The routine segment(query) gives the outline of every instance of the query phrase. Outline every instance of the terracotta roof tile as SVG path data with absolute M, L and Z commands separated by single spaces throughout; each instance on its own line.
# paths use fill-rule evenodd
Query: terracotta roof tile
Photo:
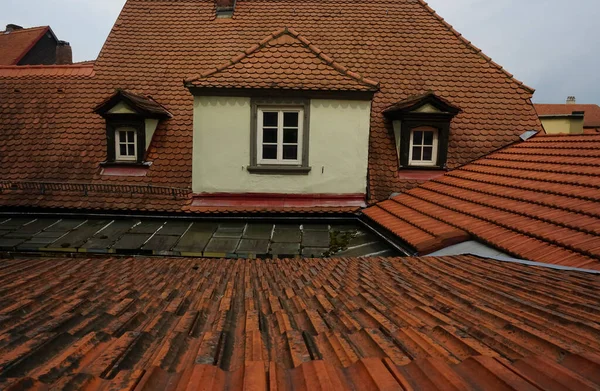
M 531 91 L 486 58 L 422 3 L 410 0 L 344 1 L 340 2 L 238 1 L 233 19 L 216 19 L 213 0 L 168 2 L 128 0 L 94 66 L 94 77 L 74 80 L 63 77 L 0 77 L 0 146 L 0 177 L 14 180 L 108 181 L 99 175 L 98 164 L 105 159 L 105 128 L 103 120 L 91 111 L 117 88 L 152 97 L 169 108 L 174 117 L 160 125 L 149 148 L 148 159 L 153 163 L 143 181 L 147 184 L 191 188 L 193 99 L 181 80 L 215 70 L 258 43 L 265 45 L 272 32 L 287 25 L 289 34 L 300 33 L 311 45 L 280 45 L 280 49 L 296 50 L 295 55 L 319 53 L 324 62 L 343 64 L 350 71 L 340 79 L 338 70 L 329 66 L 323 70 L 336 80 L 354 83 L 353 72 L 378 81 L 381 87 L 374 97 L 372 108 L 368 184 L 371 201 L 386 199 L 394 191 L 407 190 L 423 181 L 403 178 L 399 173 L 392 128 L 381 112 L 393 104 L 409 97 L 431 91 L 448 98 L 462 110 L 451 125 L 448 166 L 455 168 L 517 140 L 519 135 L 528 130 L 542 128 L 531 101 Z M 270 52 L 270 46 L 249 55 L 235 60 L 245 62 Z
M 19 62 L 31 49 L 50 29 L 48 26 L 40 26 L 42 27 L 27 28 L 6 33 L 4 31 L 0 31 L 0 65 L 17 65 Z
M 501 384 L 508 389 L 596 389 L 600 384 L 599 275 L 529 266 L 464 256 L 440 258 L 261 260 L 214 260 L 177 258 L 13 259 L 0 261 L 0 278 L 7 282 L 0 287 L 0 387 L 4 389 L 131 389 L 184 389 L 202 384 L 207 389 L 279 389 L 347 389 L 377 387 L 384 389 L 447 389 L 450 385 L 464 389 L 494 389 Z
M 404 240 L 422 254 L 437 250 L 423 233 L 435 229 L 438 222 L 440 231 L 448 226 L 457 231 L 457 236 L 462 231 L 483 242 L 515 256 L 530 260 L 600 270 L 600 135 L 566 136 L 536 136 L 526 142 L 515 144 L 424 184 L 420 187 L 363 211 L 366 215 Z
M 584 128 L 600 128 L 600 106 L 595 104 L 535 104 L 535 108 L 539 116 L 554 115 L 570 115 L 574 111 L 584 111 Z

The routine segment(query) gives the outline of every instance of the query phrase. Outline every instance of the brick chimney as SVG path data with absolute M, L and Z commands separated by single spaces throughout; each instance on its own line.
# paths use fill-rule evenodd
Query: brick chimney
M 7 23 L 5 32 L 9 33 L 15 31 L 24 29 L 22 28 L 24 27 L 14 24 L 8 24 Z
M 56 65 L 65 65 L 72 64 L 72 49 L 69 42 L 64 41 L 59 41 L 56 50 Z
M 236 1 L 237 0 L 215 0 L 216 12 L 216 13 L 217 18 L 231 18 L 233 15 L 235 9 Z
M 574 96 L 568 96 L 566 102 L 566 104 L 576 104 L 576 97 Z

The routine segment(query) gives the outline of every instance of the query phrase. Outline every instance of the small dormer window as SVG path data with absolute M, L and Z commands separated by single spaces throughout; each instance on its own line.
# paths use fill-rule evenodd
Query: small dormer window
M 96 108 L 94 111 L 106 119 L 106 132 L 107 148 L 106 161 L 102 164 L 142 164 L 146 162 L 146 152 L 151 143 L 153 135 L 160 121 L 171 117 L 171 115 L 165 108 L 149 97 L 135 94 L 118 89 L 117 92 Z
M 428 93 L 401 101 L 384 111 L 384 115 L 392 121 L 397 151 L 399 168 L 428 169 L 444 169 L 446 164 L 451 121 L 460 111 L 460 109 L 432 93 Z
M 124 161 L 126 162 L 137 161 L 137 129 L 130 127 L 121 127 L 116 130 L 116 146 L 115 161 Z
M 438 138 L 438 130 L 431 127 L 419 127 L 411 130 L 409 157 L 409 165 L 414 166 L 437 166 Z

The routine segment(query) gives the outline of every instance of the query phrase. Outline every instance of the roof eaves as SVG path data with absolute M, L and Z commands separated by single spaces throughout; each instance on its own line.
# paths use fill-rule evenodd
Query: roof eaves
M 488 56 L 479 48 L 470 41 L 466 39 L 463 35 L 456 30 L 438 14 L 435 10 L 431 8 L 425 0 L 418 0 L 421 5 L 436 18 L 451 32 L 464 43 L 467 47 L 471 49 L 476 53 L 480 55 L 485 61 L 489 63 L 493 66 L 497 68 L 506 75 L 508 79 L 514 82 L 528 92 L 532 94 L 536 91 L 534 88 L 528 86 L 521 81 L 515 78 L 514 75 L 509 72 L 505 69 L 499 64 L 494 61 Z

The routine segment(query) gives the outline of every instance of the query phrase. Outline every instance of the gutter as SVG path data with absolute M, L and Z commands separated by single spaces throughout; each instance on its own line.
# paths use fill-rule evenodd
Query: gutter
M 490 259 L 502 262 L 512 263 L 524 265 L 542 267 L 562 271 L 570 271 L 581 272 L 591 274 L 600 275 L 600 271 L 596 270 L 580 268 L 564 266 L 539 262 L 530 261 L 521 259 L 504 257 L 502 256 L 496 256 L 482 257 L 478 255 L 468 253 L 463 255 L 468 255 L 476 257 L 483 260 Z

